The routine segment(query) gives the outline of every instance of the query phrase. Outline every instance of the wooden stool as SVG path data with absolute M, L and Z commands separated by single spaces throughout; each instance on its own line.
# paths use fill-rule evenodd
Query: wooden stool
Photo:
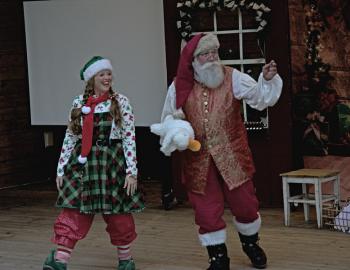
M 290 226 L 290 203 L 303 203 L 305 221 L 309 221 L 309 205 L 315 205 L 316 210 L 317 222 L 318 228 L 322 228 L 322 205 L 324 202 L 333 201 L 339 204 L 340 196 L 339 186 L 340 182 L 339 171 L 322 169 L 302 169 L 280 174 L 282 176 L 283 186 L 284 217 L 285 226 Z M 290 196 L 290 191 L 289 184 L 294 184 L 292 183 L 302 184 L 302 194 L 294 196 Z M 327 195 L 322 193 L 322 183 L 330 182 L 333 181 L 333 194 Z M 309 194 L 308 191 L 307 184 L 311 184 L 314 185 L 314 194 Z

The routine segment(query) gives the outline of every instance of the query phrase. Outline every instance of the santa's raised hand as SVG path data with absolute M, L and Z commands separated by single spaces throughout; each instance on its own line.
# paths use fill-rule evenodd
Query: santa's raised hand
M 264 65 L 262 70 L 264 79 L 267 80 L 271 80 L 277 73 L 277 65 L 274 60 L 271 60 L 270 62 Z

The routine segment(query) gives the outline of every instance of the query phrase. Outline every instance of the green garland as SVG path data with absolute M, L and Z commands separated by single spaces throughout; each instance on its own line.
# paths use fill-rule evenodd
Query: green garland
M 332 120 L 332 112 L 337 103 L 337 95 L 334 89 L 330 89 L 330 84 L 333 78 L 330 74 L 330 65 L 323 62 L 320 53 L 323 47 L 320 42 L 321 34 L 325 31 L 326 27 L 325 21 L 320 12 L 318 0 L 307 0 L 304 6 L 305 12 L 306 34 L 305 68 L 307 79 L 307 84 L 294 97 L 294 102 L 293 106 L 295 114 L 296 127 L 299 127 L 299 135 L 301 139 L 301 150 L 303 155 L 323 156 L 328 154 L 328 145 L 329 137 L 335 138 L 335 133 L 331 134 L 334 130 L 329 128 Z
M 215 11 L 226 10 L 233 11 L 237 8 L 242 9 L 244 8 L 248 10 L 255 11 L 256 15 L 255 19 L 257 23 L 257 33 L 261 36 L 265 31 L 268 21 L 271 10 L 265 3 L 267 1 L 261 0 L 178 0 L 177 5 L 178 12 L 177 28 L 181 36 L 181 38 L 187 41 L 189 40 L 192 32 L 192 26 L 191 24 L 193 11 L 197 9 L 207 9 Z
M 326 95 L 330 92 L 330 83 L 333 79 L 329 72 L 331 68 L 329 64 L 324 63 L 320 55 L 320 52 L 323 48 L 320 42 L 321 33 L 325 31 L 325 23 L 319 11 L 318 6 L 318 0 L 309 0 L 308 8 L 310 9 L 306 13 L 307 37 L 306 39 L 305 68 L 307 74 L 309 91 L 314 95 L 316 99 L 319 99 L 318 109 L 322 112 L 328 109 L 322 103 L 321 96 Z

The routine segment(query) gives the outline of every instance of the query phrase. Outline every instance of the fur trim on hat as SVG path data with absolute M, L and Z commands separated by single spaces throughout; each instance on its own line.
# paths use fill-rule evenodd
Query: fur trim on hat
M 202 52 L 207 51 L 213 49 L 218 49 L 220 46 L 217 36 L 211 33 L 209 33 L 202 37 L 199 41 L 196 49 L 193 54 L 194 58 L 195 57 Z
M 102 59 L 100 60 L 99 60 L 90 65 L 83 73 L 84 81 L 86 82 L 99 72 L 106 69 L 109 70 L 113 71 L 113 68 L 110 61 L 107 59 Z

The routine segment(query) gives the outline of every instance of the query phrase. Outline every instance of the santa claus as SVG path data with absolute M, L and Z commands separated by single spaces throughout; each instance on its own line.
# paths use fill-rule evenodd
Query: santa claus
M 240 113 L 241 99 L 254 109 L 262 110 L 276 103 L 281 93 L 282 81 L 277 72 L 277 65 L 273 60 L 264 66 L 257 82 L 248 75 L 228 66 L 221 65 L 218 53 L 219 43 L 217 36 L 213 34 L 198 34 L 193 37 L 182 50 L 176 77 L 168 90 L 162 114 L 161 121 L 165 121 L 170 116 L 188 121 L 193 128 L 195 137 L 201 144 L 201 149 L 196 152 L 187 150 L 183 151 L 183 183 L 185 184 L 189 199 L 195 213 L 195 221 L 199 228 L 199 240 L 208 250 L 210 266 L 207 270 L 229 270 L 229 260 L 226 247 L 226 224 L 223 218 L 225 202 L 232 213 L 232 223 L 238 232 L 243 250 L 247 255 L 255 268 L 264 269 L 267 264 L 267 259 L 263 250 L 258 244 L 259 238 L 258 234 L 261 224 L 261 218 L 258 211 L 258 202 L 252 180 L 255 170 L 251 152 L 248 145 L 246 130 Z

